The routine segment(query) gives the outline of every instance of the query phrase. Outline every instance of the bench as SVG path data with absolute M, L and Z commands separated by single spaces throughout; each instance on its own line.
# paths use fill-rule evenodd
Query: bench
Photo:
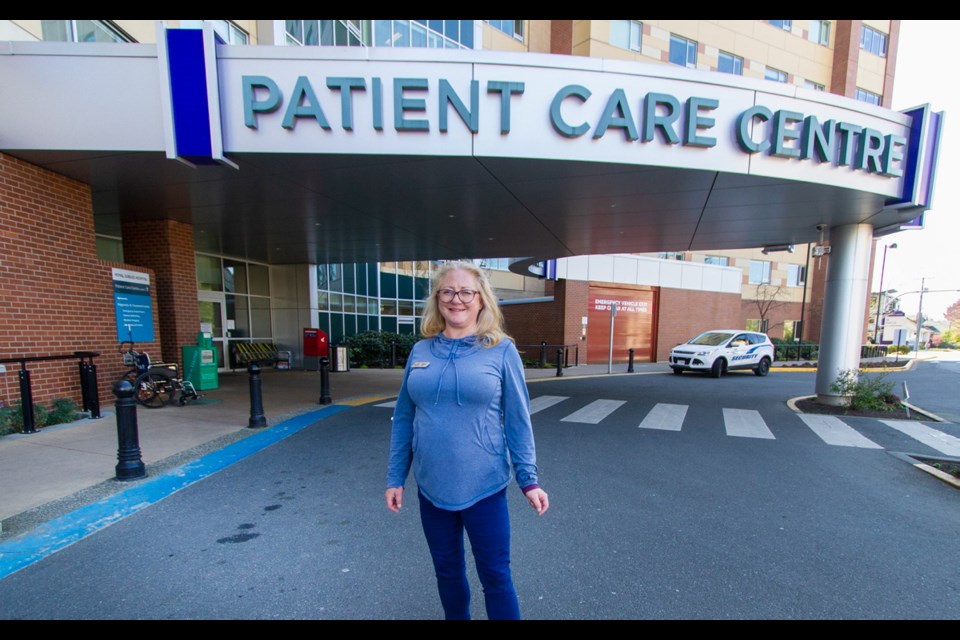
M 235 360 L 238 365 L 246 366 L 254 362 L 261 364 L 274 364 L 278 359 L 278 349 L 276 343 L 260 342 L 254 342 L 248 343 L 236 342 L 232 344 Z

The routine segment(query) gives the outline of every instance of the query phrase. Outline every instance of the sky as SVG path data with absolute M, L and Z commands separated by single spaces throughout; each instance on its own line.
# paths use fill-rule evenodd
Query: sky
M 921 297 L 918 292 L 922 284 L 927 291 L 922 298 L 922 312 L 924 317 L 934 321 L 943 319 L 947 307 L 960 298 L 960 207 L 960 88 L 952 73 L 945 74 L 944 57 L 960 29 L 960 21 L 929 21 L 903 20 L 901 24 L 900 38 L 896 63 L 892 108 L 898 111 L 929 103 L 933 110 L 944 113 L 944 123 L 940 146 L 940 154 L 931 208 L 926 212 L 924 229 L 900 232 L 882 237 L 878 243 L 871 291 L 878 291 L 884 245 L 897 244 L 897 249 L 887 249 L 882 286 L 884 290 L 895 289 L 900 296 L 900 308 L 911 317 L 917 313 Z M 954 290 L 949 292 L 935 292 L 944 289 Z

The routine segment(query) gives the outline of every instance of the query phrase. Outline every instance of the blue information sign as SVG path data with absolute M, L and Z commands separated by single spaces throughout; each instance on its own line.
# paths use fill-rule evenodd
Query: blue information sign
M 149 275 L 144 273 L 115 268 L 113 268 L 113 282 L 117 337 L 118 341 L 149 342 L 154 341 L 154 332 Z

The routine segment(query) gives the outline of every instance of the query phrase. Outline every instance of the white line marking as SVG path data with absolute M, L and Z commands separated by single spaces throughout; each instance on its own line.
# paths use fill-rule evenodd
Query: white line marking
M 560 421 L 593 424 L 597 424 L 618 408 L 623 405 L 625 401 L 601 399 L 594 401 L 577 411 L 560 420 Z
M 870 440 L 836 417 L 827 415 L 805 414 L 799 414 L 801 419 L 810 429 L 826 443 L 832 445 L 865 448 L 880 449 L 884 448 Z
M 558 396 L 544 395 L 532 399 L 530 403 L 530 414 L 533 414 L 548 408 L 560 402 L 569 398 L 565 396 Z
M 769 429 L 760 415 L 758 411 L 752 410 L 730 409 L 724 408 L 723 413 L 726 432 L 728 436 L 759 438 L 770 439 L 775 439 L 775 437 Z
M 689 405 L 682 405 L 662 403 L 658 403 L 651 410 L 640 424 L 639 428 L 664 430 L 673 431 L 680 431 Z
M 927 426 L 918 422 L 906 420 L 881 420 L 881 422 L 899 431 L 944 454 L 951 456 L 960 456 L 960 439 Z
M 396 406 L 396 400 L 392 401 L 378 404 L 375 405 L 376 407 L 393 408 Z

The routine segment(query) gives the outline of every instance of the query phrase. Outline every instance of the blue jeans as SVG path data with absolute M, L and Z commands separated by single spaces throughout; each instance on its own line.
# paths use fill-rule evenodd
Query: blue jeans
M 510 570 L 510 530 L 505 489 L 461 511 L 450 511 L 437 508 L 418 491 L 422 525 L 434 564 L 440 598 L 447 620 L 470 620 L 470 591 L 466 573 L 464 539 L 463 534 L 465 529 L 470 540 L 479 578 L 483 588 L 488 619 L 520 619 L 519 605 Z

